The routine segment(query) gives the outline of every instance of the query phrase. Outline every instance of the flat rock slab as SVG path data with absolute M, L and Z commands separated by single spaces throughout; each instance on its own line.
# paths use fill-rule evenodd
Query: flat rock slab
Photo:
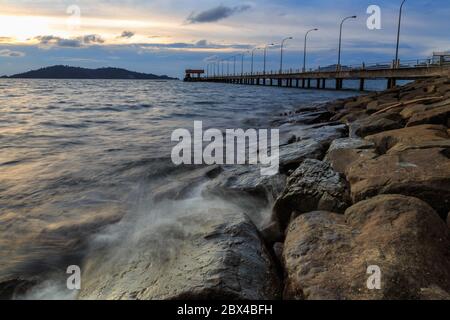
M 447 131 L 447 127 L 440 125 L 430 125 L 422 125 L 384 132 L 374 135 L 366 137 L 366 140 L 373 142 L 380 153 L 393 153 L 400 152 L 411 149 L 444 148 L 450 148 L 450 137 Z
M 371 160 L 359 161 L 352 164 L 348 170 L 347 178 L 351 187 L 351 196 L 354 204 L 360 201 L 381 194 L 400 194 L 417 197 L 428 203 L 445 219 L 446 215 L 450 210 L 450 156 L 447 149 L 437 148 L 431 148 L 429 149 L 412 149 L 397 153 L 383 155 Z
M 283 253 L 283 262 L 287 276 L 285 283 L 284 299 L 297 299 L 320 300 L 325 299 L 342 300 L 421 299 L 444 299 L 450 297 L 450 244 L 449 229 L 430 206 L 418 199 L 399 195 L 383 195 L 359 203 L 347 209 L 344 215 L 327 212 L 312 212 L 300 216 L 289 225 Z M 370 276 L 367 272 L 369 266 L 377 266 L 381 274 L 381 290 L 369 290 L 367 284 Z
M 119 246 L 111 251 L 99 246 L 95 247 L 85 259 L 82 268 L 82 288 L 78 299 L 125 300 L 133 299 L 144 300 L 172 300 L 185 299 L 189 300 L 220 299 L 266 300 L 279 298 L 279 280 L 273 266 L 273 261 L 259 237 L 257 229 L 244 215 L 228 212 L 218 209 L 210 209 L 201 213 L 192 213 L 169 223 L 156 225 L 148 232 L 138 234 L 132 233 L 125 240 L 127 246 Z
M 306 159 L 299 167 L 288 179 L 286 189 L 280 196 L 275 203 L 273 211 L 273 220 L 277 221 L 282 230 L 286 227 L 290 221 L 292 214 L 299 214 L 317 210 L 330 210 L 342 212 L 347 208 L 349 201 L 347 185 L 344 179 L 326 163 L 318 160 Z

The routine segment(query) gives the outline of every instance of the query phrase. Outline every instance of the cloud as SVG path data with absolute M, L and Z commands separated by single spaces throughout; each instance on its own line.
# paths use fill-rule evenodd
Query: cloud
M 210 42 L 206 40 L 200 40 L 195 42 L 190 43 L 186 42 L 163 43 L 141 44 L 136 44 L 142 49 L 168 49 L 179 50 L 186 49 L 184 50 L 195 49 L 210 49 L 215 50 L 222 49 L 243 50 L 247 50 L 253 47 L 252 45 L 248 44 L 219 44 Z
M 94 34 L 89 34 L 91 35 L 86 35 L 78 39 L 82 39 L 83 43 L 86 44 L 101 44 L 105 42 L 101 37 L 101 36 Z
M 120 34 L 120 38 L 128 38 L 128 39 L 133 37 L 135 34 L 134 32 L 130 31 L 123 31 L 121 35 Z
M 14 51 L 7 49 L 2 49 L 4 50 L 0 50 L 0 57 L 24 57 L 25 55 L 25 53 L 18 51 Z
M 78 48 L 87 45 L 97 44 L 101 44 L 105 42 L 99 35 L 93 34 L 89 34 L 91 35 L 86 35 L 79 37 L 69 39 L 51 35 L 39 36 L 35 37 L 41 46 L 48 47 L 54 46 L 61 47 Z
M 203 11 L 199 13 L 193 13 L 187 18 L 187 22 L 191 24 L 198 23 L 205 23 L 216 22 L 223 19 L 227 18 L 233 15 L 250 9 L 252 7 L 249 5 L 243 5 L 232 7 L 228 7 L 221 5 L 214 8 Z

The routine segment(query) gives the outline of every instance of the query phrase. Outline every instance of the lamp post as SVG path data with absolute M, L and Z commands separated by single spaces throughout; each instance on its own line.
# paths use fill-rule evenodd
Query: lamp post
M 237 55 L 233 56 L 234 61 L 233 74 L 235 77 L 236 75 L 236 59 Z
M 293 38 L 294 37 L 290 37 L 283 39 L 281 43 L 281 50 L 280 67 L 280 74 L 284 73 L 283 72 L 283 55 L 284 43 L 288 40 L 292 40 Z
M 399 49 L 400 35 L 401 27 L 402 15 L 403 7 L 406 1 L 407 0 L 403 0 L 400 7 L 398 25 L 397 40 L 396 47 L 395 66 L 397 69 L 399 66 Z
M 253 75 L 254 65 L 254 53 L 257 49 L 258 50 L 262 48 L 254 48 L 251 52 L 251 75 Z
M 248 53 L 248 51 L 241 54 L 241 76 L 245 75 L 244 74 L 244 58 L 246 53 Z
M 339 44 L 338 61 L 337 68 L 339 72 L 341 68 L 341 56 L 342 38 L 342 31 L 344 22 L 349 19 L 355 19 L 358 17 L 356 16 L 350 16 L 343 19 L 340 25 L 340 29 Z
M 304 55 L 303 68 L 303 72 L 306 72 L 306 57 L 307 41 L 307 37 L 310 32 L 315 31 L 319 31 L 317 30 L 319 29 L 316 28 L 308 30 L 306 34 L 305 33 L 304 48 Z
M 264 68 L 263 73 L 265 76 L 266 72 L 266 63 L 267 51 L 268 47 L 273 46 L 274 46 L 273 42 L 272 44 L 267 44 L 264 48 Z

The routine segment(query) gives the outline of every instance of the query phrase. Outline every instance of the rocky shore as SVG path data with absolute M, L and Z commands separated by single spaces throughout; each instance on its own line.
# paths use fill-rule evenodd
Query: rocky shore
M 131 230 L 117 241 L 117 248 L 129 253 L 111 255 L 100 243 L 90 248 L 81 265 L 83 284 L 78 299 L 303 299 L 310 300 L 325 299 L 340 300 L 365 299 L 450 299 L 450 118 L 450 78 L 438 78 L 418 81 L 386 91 L 335 101 L 316 107 L 305 108 L 278 116 L 273 123 L 281 132 L 280 175 L 264 178 L 255 167 L 212 167 L 202 169 L 195 174 L 195 182 L 206 184 L 199 195 L 189 200 L 185 197 L 193 188 L 192 179 L 177 183 L 173 191 L 170 184 L 154 194 L 161 199 L 174 192 L 181 201 L 186 201 L 186 214 L 178 218 L 176 223 L 159 223 L 138 236 Z M 368 289 L 369 266 L 379 267 L 381 282 L 379 289 Z M 4 296 L 21 280 L 14 279 L 0 286 L 0 294 Z M 188 205 L 195 201 L 211 202 L 204 211 Z M 218 198 L 228 199 L 237 206 L 222 205 Z M 252 203 L 242 213 L 242 203 Z M 128 241 L 126 246 L 120 246 L 123 239 Z

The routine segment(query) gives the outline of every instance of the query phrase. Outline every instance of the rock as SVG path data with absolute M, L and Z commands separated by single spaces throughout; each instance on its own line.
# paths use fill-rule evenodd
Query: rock
M 326 212 L 313 212 L 302 215 L 292 222 L 289 226 L 283 252 L 283 261 L 286 275 L 284 299 L 296 299 L 319 300 L 325 299 L 344 300 L 418 299 L 427 295 L 435 297 L 447 296 L 450 291 L 450 254 L 448 249 L 450 245 L 449 230 L 431 207 L 419 199 L 397 195 L 383 195 L 360 203 L 346 210 L 345 215 Z M 368 266 L 378 266 L 381 272 L 381 290 L 368 290 L 367 283 L 372 273 L 368 274 Z M 429 288 L 434 288 L 432 295 Z
M 371 101 L 371 102 L 367 104 L 367 108 L 366 109 L 369 114 L 375 113 L 376 112 L 380 110 L 381 110 L 380 105 L 381 105 L 379 101 L 375 100 L 376 101 Z
M 304 140 L 313 140 L 327 147 L 330 145 L 333 140 L 343 137 L 348 135 L 348 130 L 346 126 L 342 124 L 330 123 L 325 124 L 311 125 L 306 126 L 302 125 L 294 125 L 290 124 L 284 125 L 279 128 L 280 132 L 280 141 L 281 145 L 285 144 L 289 144 L 297 142 Z M 291 140 L 294 135 L 296 139 L 293 141 Z
M 400 113 L 403 119 L 407 120 L 411 118 L 414 114 L 422 112 L 427 110 L 431 107 L 423 104 L 417 104 L 415 105 L 410 105 L 404 108 Z
M 416 197 L 428 203 L 444 218 L 446 214 L 450 211 L 450 161 L 448 153 L 448 149 L 436 148 L 428 149 L 412 149 L 397 153 L 391 153 L 369 160 L 355 162 L 349 167 L 347 177 L 351 187 L 351 196 L 354 204 L 355 203 L 379 194 L 401 194 Z
M 0 300 L 12 300 L 17 298 L 25 294 L 31 287 L 35 285 L 35 283 L 27 280 L 15 279 L 7 281 L 5 281 L 0 283 Z
M 450 228 L 450 211 L 447 216 L 447 221 L 446 219 L 448 227 Z
M 256 227 L 243 215 L 230 212 L 225 212 L 220 209 L 210 209 L 205 212 L 192 212 L 172 223 L 153 225 L 151 232 L 127 234 L 110 253 L 102 244 L 95 246 L 85 259 L 82 268 L 83 285 L 78 299 L 125 300 L 193 300 L 216 299 L 260 300 L 275 299 L 279 297 L 279 280 L 271 257 L 259 237 Z
M 348 205 L 348 192 L 345 180 L 326 163 L 321 161 L 310 159 L 306 159 L 299 167 L 288 179 L 287 186 L 285 190 L 276 201 L 273 212 L 273 220 L 278 223 L 282 231 L 288 225 L 293 212 L 300 213 L 304 213 L 316 210 L 330 210 L 339 212 L 343 212 Z
M 189 171 L 183 171 L 177 174 L 170 175 L 166 177 L 167 181 L 166 183 L 152 190 L 153 200 L 160 201 L 167 199 L 179 200 L 189 196 L 189 193 L 193 191 L 194 187 L 199 185 L 209 179 L 212 179 L 216 177 L 222 172 L 222 168 L 217 165 L 209 166 Z
M 204 196 L 212 195 L 216 196 L 233 197 L 240 199 L 244 194 L 264 200 L 264 205 L 270 202 L 273 202 L 284 189 L 286 182 L 286 176 L 279 174 L 272 176 L 262 176 L 259 166 L 232 166 L 230 167 L 225 167 L 223 173 L 207 184 L 203 192 Z
M 447 127 L 439 125 L 420 125 L 418 126 L 383 132 L 378 134 L 366 137 L 365 139 L 373 142 L 376 146 L 379 153 L 383 154 L 400 152 L 411 149 L 442 148 L 450 148 L 450 137 L 447 132 Z
M 440 85 L 442 86 L 438 87 L 437 92 L 440 94 L 444 94 L 450 91 L 450 85 Z
M 353 162 L 358 161 L 364 161 L 369 159 L 373 159 L 378 156 L 374 149 L 375 145 L 373 143 L 363 139 L 357 138 L 341 138 L 343 139 L 338 139 L 333 142 L 330 147 L 324 161 L 330 164 L 333 170 L 344 175 L 347 175 L 347 170 Z
M 280 147 L 280 170 L 283 174 L 290 170 L 294 170 L 306 159 L 321 159 L 324 157 L 327 147 L 320 143 L 312 139 L 304 140 L 291 144 Z
M 393 111 L 380 114 L 374 114 L 362 119 L 356 121 L 350 124 L 350 137 L 363 137 L 385 131 L 390 130 L 398 129 L 404 127 L 402 123 L 402 118 L 397 112 Z
M 450 121 L 449 123 L 450 115 L 450 101 L 449 104 L 445 106 L 440 107 L 431 109 L 421 112 L 414 114 L 409 120 L 406 127 L 410 127 L 422 124 L 437 124 L 444 125 L 448 127 L 450 126 Z
M 273 249 L 275 256 L 280 263 L 282 262 L 284 246 L 284 244 L 280 242 L 278 242 L 273 245 Z
M 422 300 L 430 300 L 434 301 L 438 300 L 442 301 L 446 300 L 450 300 L 450 293 L 445 291 L 441 288 L 437 286 L 434 286 L 430 288 L 422 288 L 419 294 L 419 299 Z

